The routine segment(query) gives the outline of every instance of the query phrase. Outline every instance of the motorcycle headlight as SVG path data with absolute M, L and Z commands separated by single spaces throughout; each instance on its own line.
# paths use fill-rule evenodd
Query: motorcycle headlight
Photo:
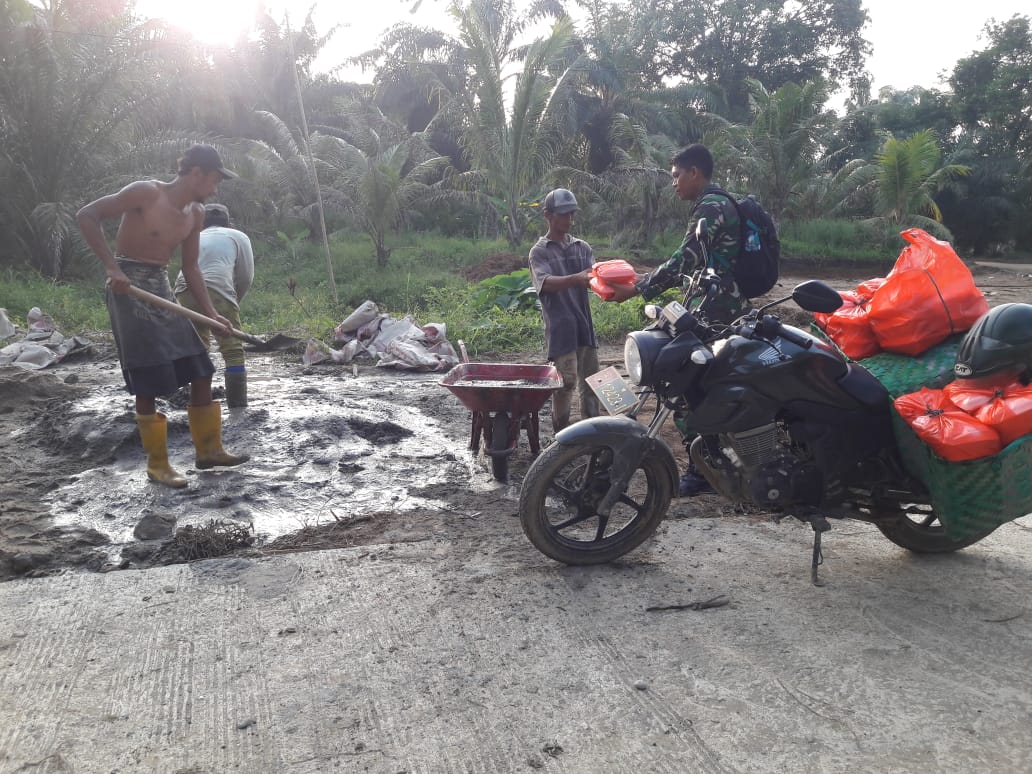
M 671 339 L 668 333 L 657 330 L 648 330 L 629 333 L 625 341 L 624 354 L 625 367 L 629 378 L 632 383 L 639 386 L 651 386 L 653 382 L 653 365 L 660 351 Z

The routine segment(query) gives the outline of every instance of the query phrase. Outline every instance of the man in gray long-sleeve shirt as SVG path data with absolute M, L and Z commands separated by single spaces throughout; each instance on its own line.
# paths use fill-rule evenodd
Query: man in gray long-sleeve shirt
M 204 229 L 200 232 L 198 265 L 213 305 L 219 313 L 231 321 L 234 328 L 241 329 L 239 305 L 253 283 L 254 275 L 254 258 L 251 242 L 243 232 L 230 227 L 228 208 L 221 204 L 208 204 L 205 208 Z M 200 336 L 207 346 L 213 332 L 225 365 L 226 404 L 229 408 L 247 406 L 247 388 L 244 352 L 241 340 L 232 336 L 222 336 L 209 330 L 207 326 L 193 323 Z M 200 311 L 196 301 L 187 288 L 184 276 L 181 272 L 177 279 L 174 291 L 179 302 L 185 307 Z
M 564 386 L 553 394 L 552 411 L 553 430 L 557 432 L 569 424 L 574 390 L 578 392 L 580 399 L 581 419 L 599 415 L 599 402 L 583 378 L 598 371 L 597 344 L 588 301 L 590 274 L 594 259 L 591 247 L 585 242 L 569 235 L 578 206 L 573 193 L 566 189 L 556 189 L 545 196 L 543 212 L 550 229 L 530 250 L 529 261 L 533 284 L 539 295 L 546 338 L 547 358 L 553 362 L 563 379 Z

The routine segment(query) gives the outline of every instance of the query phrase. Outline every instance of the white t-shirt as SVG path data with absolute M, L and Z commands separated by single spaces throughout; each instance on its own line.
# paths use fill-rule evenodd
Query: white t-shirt
M 254 260 L 251 242 L 243 232 L 229 227 L 214 226 L 203 229 L 200 234 L 199 267 L 209 292 L 215 292 L 237 306 L 251 287 L 254 277 Z M 180 271 L 175 284 L 174 293 L 178 295 L 188 289 L 184 275 Z

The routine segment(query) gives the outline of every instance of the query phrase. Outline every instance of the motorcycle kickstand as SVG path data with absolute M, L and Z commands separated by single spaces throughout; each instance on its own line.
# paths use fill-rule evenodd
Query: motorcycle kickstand
M 821 546 L 822 534 L 832 528 L 824 516 L 813 516 L 808 520 L 814 532 L 814 538 L 811 567 L 811 581 L 814 586 L 820 587 L 825 584 L 818 578 L 818 567 L 824 563 L 823 555 Z

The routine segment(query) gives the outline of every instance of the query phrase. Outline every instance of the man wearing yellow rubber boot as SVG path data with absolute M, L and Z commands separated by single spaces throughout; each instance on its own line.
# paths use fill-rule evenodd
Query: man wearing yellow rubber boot
M 169 464 L 167 449 L 167 422 L 164 415 L 156 412 L 156 396 L 173 394 L 179 387 L 190 383 L 189 425 L 196 452 L 195 464 L 199 469 L 237 465 L 249 459 L 248 455 L 233 455 L 223 450 L 221 438 L 221 405 L 212 401 L 211 378 L 215 369 L 199 336 L 188 320 L 127 294 L 131 284 L 173 301 L 167 267 L 176 249 L 181 249 L 182 269 L 188 287 L 205 313 L 230 332 L 229 321 L 217 313 L 210 300 L 198 265 L 199 237 L 204 217 L 203 202 L 215 193 L 221 180 L 236 176 L 224 168 L 217 150 L 209 145 L 192 145 L 180 160 L 177 177 L 171 183 L 154 180 L 137 181 L 80 209 L 77 218 L 83 237 L 105 267 L 107 276 L 106 300 L 126 386 L 135 397 L 137 420 L 148 461 L 147 472 L 149 479 L 173 488 L 186 487 L 188 481 Z M 102 221 L 120 217 L 114 254 L 103 233 Z

